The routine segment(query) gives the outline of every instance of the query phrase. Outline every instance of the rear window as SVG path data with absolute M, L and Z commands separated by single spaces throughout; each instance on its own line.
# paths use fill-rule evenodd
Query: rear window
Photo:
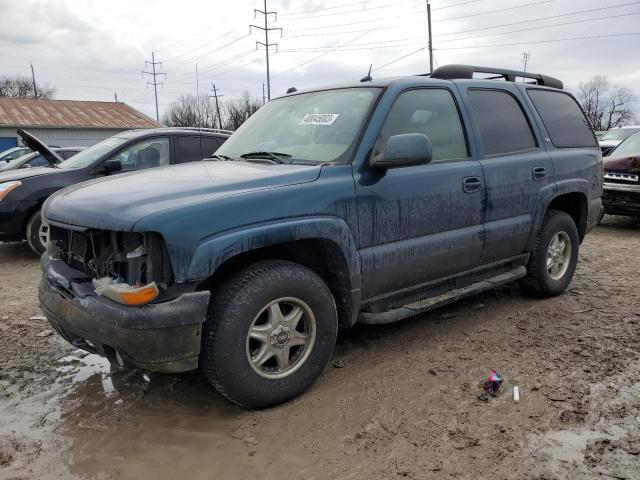
M 597 143 L 594 135 L 582 111 L 575 100 L 566 93 L 536 89 L 529 89 L 528 94 L 540 116 L 554 146 L 561 148 L 584 147 L 596 147 Z
M 528 121 L 518 101 L 510 94 L 504 91 L 492 90 L 470 89 L 468 93 L 470 98 L 476 123 L 480 132 L 484 147 L 485 155 L 500 155 L 524 151 L 536 148 L 537 145 Z

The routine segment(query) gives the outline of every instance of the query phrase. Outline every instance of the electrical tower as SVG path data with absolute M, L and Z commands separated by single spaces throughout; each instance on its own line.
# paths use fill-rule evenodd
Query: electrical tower
M 431 12 L 431 8 L 429 0 L 425 3 L 427 4 L 427 11 L 428 33 L 428 41 L 429 63 L 429 73 L 431 74 L 433 71 L 433 59 L 432 36 L 432 29 Z
M 523 71 L 526 72 L 527 70 L 527 64 L 530 57 L 530 51 L 528 52 L 522 52 L 521 61 L 523 64 Z
M 154 87 L 155 100 L 156 112 L 156 118 L 159 123 L 159 111 L 158 107 L 157 86 L 159 85 L 163 87 L 163 82 L 157 82 L 157 77 L 162 76 L 166 79 L 166 73 L 158 72 L 156 70 L 156 65 L 158 65 L 162 68 L 162 62 L 156 62 L 154 52 L 152 52 L 152 61 L 145 61 L 145 68 L 150 64 L 152 68 L 152 72 L 144 71 L 142 73 L 143 78 L 145 74 L 152 75 L 153 81 L 147 81 L 147 85 L 153 85 Z
M 279 30 L 282 37 L 283 28 L 269 28 L 268 23 L 269 15 L 274 15 L 274 20 L 277 20 L 277 12 L 269 12 L 267 9 L 267 0 L 264 0 L 264 10 L 254 9 L 254 15 L 261 14 L 264 16 L 264 27 L 255 25 L 250 25 L 250 34 L 252 27 L 264 31 L 265 37 L 265 42 L 256 41 L 256 50 L 259 44 L 265 46 L 266 56 L 267 91 L 267 100 L 270 101 L 270 76 L 269 53 L 269 46 L 275 46 L 277 51 L 277 43 L 269 44 L 269 31 Z
M 218 98 L 225 96 L 219 94 L 214 83 L 212 81 L 212 87 L 213 95 L 209 95 L 209 98 L 214 98 L 215 100 L 216 110 L 218 121 L 219 128 L 222 129 L 221 115 L 219 107 Z

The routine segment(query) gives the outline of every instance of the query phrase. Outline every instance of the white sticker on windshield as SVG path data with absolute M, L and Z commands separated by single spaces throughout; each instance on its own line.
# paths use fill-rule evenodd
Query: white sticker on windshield
M 323 114 L 316 113 L 310 114 L 305 115 L 302 121 L 302 124 L 321 125 L 332 125 L 339 116 L 341 114 Z

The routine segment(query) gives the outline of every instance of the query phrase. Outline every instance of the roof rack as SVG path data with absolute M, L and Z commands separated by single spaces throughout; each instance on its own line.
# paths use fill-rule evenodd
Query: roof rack
M 199 127 L 161 127 L 162 129 L 167 130 L 185 130 L 202 132 L 206 132 L 226 134 L 230 135 L 234 133 L 234 131 L 228 130 L 211 128 Z
M 444 79 L 472 79 L 475 73 L 481 73 L 495 75 L 486 79 L 503 79 L 507 81 L 515 82 L 517 77 L 535 80 L 532 82 L 525 82 L 559 89 L 563 89 L 563 81 L 549 76 L 521 71 L 510 70 L 497 68 L 455 64 L 451 65 L 445 65 L 438 68 L 431 74 L 431 78 Z

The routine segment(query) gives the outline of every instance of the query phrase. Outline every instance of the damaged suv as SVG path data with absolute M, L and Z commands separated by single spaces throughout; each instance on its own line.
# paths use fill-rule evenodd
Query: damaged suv
M 362 82 L 302 92 L 291 89 L 287 95 L 269 102 L 243 124 L 209 161 L 160 168 L 77 185 L 52 195 L 43 207 L 43 220 L 49 228 L 47 251 L 41 258 L 43 277 L 38 298 L 53 327 L 74 346 L 106 356 L 116 367 L 136 367 L 162 372 L 181 372 L 200 368 L 219 392 L 244 407 L 265 407 L 291 399 L 309 387 L 323 370 L 333 353 L 338 327 L 394 322 L 487 289 L 517 281 L 527 293 L 546 298 L 564 292 L 575 271 L 579 246 L 601 213 L 602 159 L 596 140 L 573 96 L 563 91 L 561 81 L 543 75 L 458 65 L 439 68 L 431 75 Z M 483 74 L 506 81 L 473 78 Z M 514 82 L 524 76 L 529 83 Z

